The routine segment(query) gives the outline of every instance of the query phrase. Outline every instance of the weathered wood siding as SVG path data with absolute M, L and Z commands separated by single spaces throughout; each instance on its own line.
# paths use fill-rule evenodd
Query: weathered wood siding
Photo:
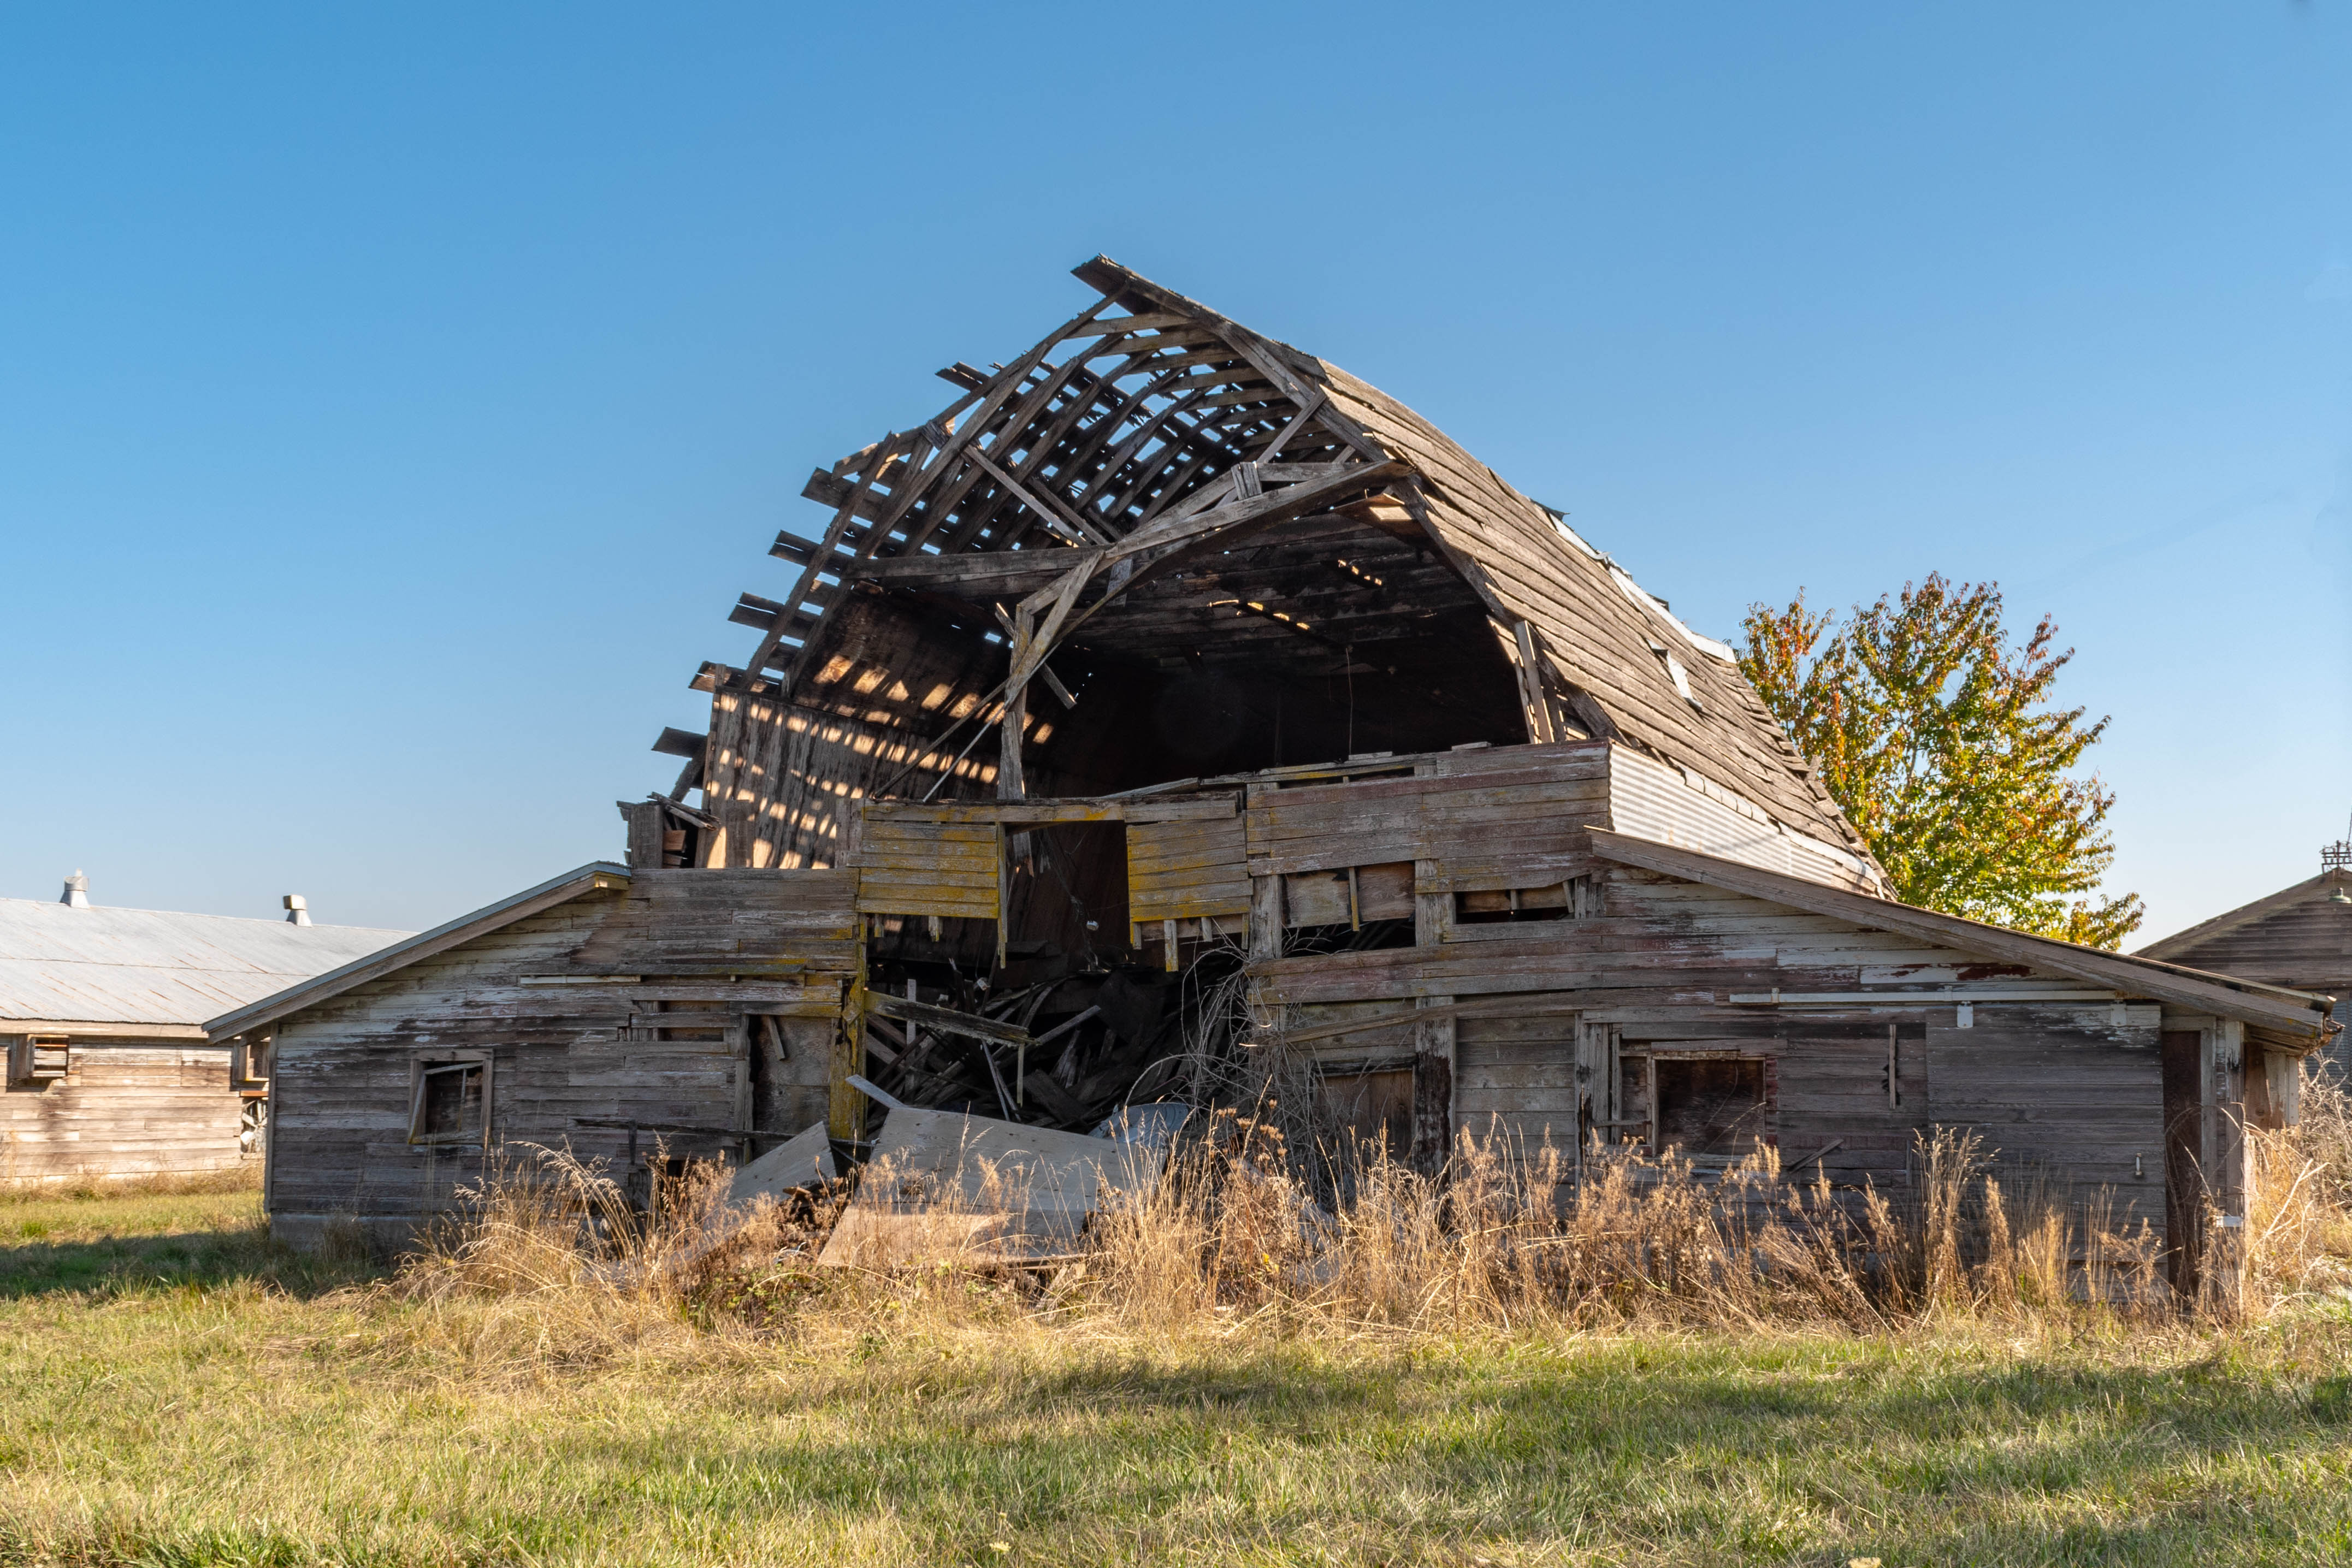
M 2042 1007 L 1987 1007 L 1978 1009 L 1971 1029 L 1931 1023 L 1927 1033 L 1929 1107 L 1937 1124 L 1976 1131 L 1999 1166 L 2027 1175 L 2047 1172 L 2075 1185 L 2110 1185 L 2126 1198 L 2141 1190 L 2160 1196 L 2153 1220 L 2160 1225 L 2163 1106 L 2158 1008 L 2126 1008 L 2124 1021 Z
M 244 1098 L 231 1087 L 228 1047 L 82 1037 L 72 1040 L 66 1077 L 0 1089 L 0 1186 L 160 1175 L 200 1174 L 235 1168 L 256 1158 L 239 1149 Z
M 1895 1023 L 1873 1017 L 1842 1022 L 1811 1019 L 1801 1016 L 1780 1020 L 1780 1035 L 1777 1040 L 1780 1146 L 1785 1160 L 1806 1160 L 1814 1155 L 1834 1181 L 1870 1181 L 1886 1190 L 1900 1189 L 1908 1180 L 1916 1138 L 1932 1128 L 1925 1024 L 1916 1019 Z M 1892 1095 L 1886 1082 L 1891 1064 L 1896 1079 Z
M 1465 1133 L 1573 1147 L 1579 1128 L 1646 1114 L 1646 1106 L 1623 1103 L 1618 1064 L 1653 1055 L 1737 1054 L 1769 1063 L 1771 1114 L 1758 1124 L 1791 1161 L 1819 1155 L 1833 1182 L 1900 1187 L 1910 1180 L 1915 1134 L 1946 1124 L 1979 1131 L 1998 1170 L 2019 1181 L 2054 1176 L 2082 1190 L 2113 1187 L 2119 1218 L 2162 1224 L 2161 1090 L 2154 1007 L 2123 1006 L 2091 988 L 1755 898 L 1622 866 L 1598 867 L 1592 912 L 1581 918 L 1480 927 L 1413 947 L 1260 961 L 1253 967 L 1259 1006 L 1287 1008 L 1291 1025 L 1431 998 L 1458 1002 L 1454 1118 Z M 1775 992 L 1860 997 L 1853 1001 L 1776 1006 L 1730 1001 Z M 1997 999 L 2023 987 L 2062 998 L 2032 1004 Z M 1580 1029 L 1593 1071 L 1580 1080 Z M 1885 1081 L 1893 1028 L 1895 1103 Z M 1315 1049 L 1337 1058 L 1347 1047 L 1335 1040 Z
M 1460 1127 L 1475 1138 L 1502 1137 L 1510 1141 L 1524 1156 L 1536 1156 L 1547 1145 L 1564 1160 L 1573 1161 L 1580 1137 L 1576 1036 L 1579 1021 L 1572 997 L 1541 993 L 1527 997 L 1527 1011 L 1512 1018 L 1462 1018 L 1455 1022 L 1455 1113 Z
M 761 871 L 637 872 L 618 904 L 611 908 L 565 964 L 585 974 L 601 968 L 642 974 L 707 973 L 730 966 L 759 972 L 847 973 L 856 966 L 859 934 L 852 900 L 857 875 L 850 871 L 808 871 L 782 876 Z
M 883 818 L 866 821 L 857 870 L 856 910 L 864 913 L 994 920 L 1000 914 L 1004 867 L 1003 830 L 992 823 L 931 822 Z
M 1244 821 L 1236 815 L 1225 818 L 1129 822 L 1127 832 L 1129 921 L 1139 923 L 1247 915 L 1253 885 L 1247 872 Z
M 1582 846 L 1582 828 L 1609 825 L 1610 776 L 1615 748 L 1596 742 L 1567 745 L 1467 750 L 1436 758 L 1431 789 L 1424 792 L 1417 852 L 1422 892 L 1465 892 L 1547 886 L 1590 869 Z
M 618 1169 L 627 1160 L 631 1133 L 593 1121 L 636 1120 L 641 1159 L 661 1136 L 672 1155 L 732 1155 L 744 1132 L 793 1133 L 824 1115 L 832 1035 L 856 958 L 847 874 L 637 871 L 628 890 L 588 894 L 406 967 L 282 1020 L 277 1031 L 267 1203 L 277 1228 L 300 1245 L 344 1217 L 389 1243 L 450 1202 L 457 1186 L 480 1179 L 487 1162 L 526 1163 L 530 1145 L 562 1149 Z M 413 1065 L 471 1051 L 490 1060 L 489 1153 L 408 1142 Z M 775 1030 L 751 1020 L 775 1015 Z

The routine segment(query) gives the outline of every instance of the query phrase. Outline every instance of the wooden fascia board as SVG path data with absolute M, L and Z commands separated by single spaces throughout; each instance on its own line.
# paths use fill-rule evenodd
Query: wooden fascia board
M 2182 951 L 2294 907 L 2306 897 L 2319 894 L 2327 884 L 2329 876 L 2324 873 L 2216 916 L 2138 949 L 2136 956 L 2165 962 L 2175 961 L 2168 955 Z
M 205 1043 L 211 1039 L 204 1027 L 198 1025 L 103 1020 L 82 1020 L 0 1018 L 0 1035 L 65 1035 L 86 1040 Z
M 2278 988 L 2240 988 L 2247 985 L 2133 957 L 2108 954 L 1831 887 L 1717 857 L 1594 828 L 1588 832 L 1595 853 L 1612 861 L 1924 941 L 2051 971 L 2128 995 L 2192 1007 L 2302 1036 L 2318 1036 L 2327 1028 L 2320 998 Z
M 867 821 L 897 821 L 946 824 L 1050 825 L 1066 823 L 1230 819 L 1238 813 L 1237 795 L 1226 793 L 1202 799 L 1166 800 L 1107 798 L 1063 800 L 1032 800 L 1016 802 L 919 802 L 868 801 L 863 809 Z
M 594 862 L 418 935 L 366 957 L 304 981 L 208 1022 L 203 1027 L 209 1039 L 221 1040 L 277 1021 L 420 961 L 593 891 L 627 887 L 632 878 L 628 869 L 612 862 Z

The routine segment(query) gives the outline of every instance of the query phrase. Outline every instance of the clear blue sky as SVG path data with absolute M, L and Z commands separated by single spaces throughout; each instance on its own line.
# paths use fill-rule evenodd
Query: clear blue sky
M 2096 763 L 2120 796 L 2115 882 L 2148 896 L 2147 938 L 2310 874 L 2352 801 L 2352 15 L 2280 0 L 2242 5 L 1314 6 L 9 6 L 0 19 L 0 895 L 47 897 L 79 865 L 100 903 L 263 915 L 297 889 L 326 920 L 420 927 L 620 847 L 614 801 L 669 783 L 675 765 L 646 750 L 662 724 L 700 727 L 696 663 L 745 657 L 753 634 L 723 620 L 738 591 L 782 592 L 772 531 L 813 527 L 807 469 L 936 409 L 940 364 L 1006 359 L 1090 298 L 1066 269 L 1099 250 L 1403 396 L 1718 636 L 1758 598 L 1851 604 L 1931 570 L 2001 581 L 2015 619 L 2052 611 L 2080 652 L 2062 690 L 2115 722 Z

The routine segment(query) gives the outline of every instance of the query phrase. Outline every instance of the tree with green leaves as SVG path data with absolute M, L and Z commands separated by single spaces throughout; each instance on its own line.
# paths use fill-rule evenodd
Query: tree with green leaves
M 1955 584 L 1934 573 L 1839 622 L 1832 614 L 1809 612 L 1801 591 L 1784 610 L 1752 604 L 1745 621 L 1741 667 L 1890 876 L 1894 894 L 1906 903 L 2037 934 L 2114 949 L 2144 918 L 2138 895 L 2101 896 L 2096 890 L 2116 852 L 2105 821 L 2116 798 L 2096 778 L 2072 771 L 2110 721 L 2084 722 L 2085 709 L 2049 706 L 2053 685 L 2074 651 L 2053 651 L 2056 625 L 2045 615 L 2021 647 L 2002 628 L 2002 601 L 1997 583 Z

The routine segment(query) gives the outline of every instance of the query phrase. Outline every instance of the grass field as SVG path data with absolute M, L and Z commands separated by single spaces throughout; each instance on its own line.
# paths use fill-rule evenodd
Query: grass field
M 2352 1325 L 2320 1309 L 2233 1332 L 1959 1328 L 1884 1334 L 1297 1335 L 1263 1324 L 1151 1338 L 1053 1317 L 958 1276 L 921 1287 L 959 1297 L 950 1312 L 911 1291 L 827 1303 L 827 1284 L 783 1279 L 763 1328 L 698 1328 L 676 1308 L 644 1303 L 593 1322 L 520 1301 L 415 1301 L 362 1271 L 291 1259 L 267 1240 L 250 1192 L 0 1200 L 0 1561 L 32 1563 L 2307 1563 L 2352 1559 Z

